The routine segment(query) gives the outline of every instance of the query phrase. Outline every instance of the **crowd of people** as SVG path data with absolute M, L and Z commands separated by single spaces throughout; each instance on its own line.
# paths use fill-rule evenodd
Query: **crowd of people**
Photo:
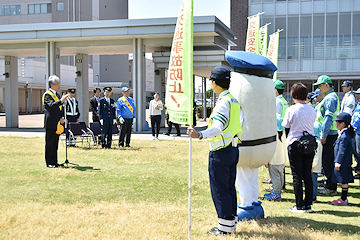
M 270 178 L 263 182 L 273 184 L 269 189 L 270 193 L 264 195 L 264 199 L 271 201 L 281 201 L 281 188 L 284 188 L 284 165 L 288 158 L 293 179 L 293 187 L 296 205 L 292 207 L 290 211 L 303 213 L 308 212 L 313 212 L 311 205 L 316 202 L 318 195 L 337 195 L 337 184 L 341 183 L 341 197 L 332 201 L 332 205 L 348 205 L 347 192 L 348 194 L 349 183 L 353 183 L 355 179 L 359 179 L 360 173 L 360 166 L 359 162 L 360 150 L 360 106 L 357 102 L 360 98 L 360 88 L 356 91 L 351 91 L 353 85 L 351 81 L 344 81 L 342 85 L 344 96 L 340 104 L 339 96 L 335 93 L 332 81 L 327 75 L 321 75 L 313 85 L 318 88 L 313 92 L 308 93 L 308 89 L 303 83 L 296 83 L 291 86 L 290 94 L 295 104 L 289 107 L 282 95 L 285 84 L 279 80 L 274 81 L 277 105 L 276 110 L 278 135 L 276 152 L 272 160 L 265 166 L 269 168 Z M 305 135 L 313 135 L 318 147 L 310 152 L 304 152 L 302 138 Z M 287 153 L 283 147 L 283 131 L 286 135 Z M 357 163 L 356 167 L 352 168 L 352 155 Z M 318 182 L 318 176 L 324 175 L 324 180 Z M 356 175 L 352 176 L 355 170 Z M 303 184 L 305 191 L 304 195 Z
M 349 184 L 360 177 L 360 104 L 356 104 L 360 99 L 360 89 L 351 92 L 353 85 L 351 81 L 344 81 L 341 88 L 345 94 L 341 102 L 334 90 L 333 83 L 329 76 L 321 75 L 313 85 L 318 88 L 313 92 L 309 92 L 308 87 L 302 83 L 296 83 L 291 86 L 290 94 L 295 104 L 290 106 L 283 96 L 285 85 L 281 80 L 274 81 L 274 85 L 276 97 L 276 120 L 277 124 L 276 151 L 272 159 L 264 166 L 268 167 L 270 178 L 265 182 L 273 184 L 268 193 L 264 195 L 264 199 L 271 201 L 282 201 L 281 193 L 285 186 L 285 165 L 289 160 L 293 181 L 293 188 L 296 204 L 289 210 L 293 212 L 304 213 L 311 213 L 313 203 L 317 201 L 317 195 L 337 195 L 337 185 L 341 183 L 341 197 L 332 201 L 332 205 L 348 205 L 348 194 Z M 219 224 L 207 233 L 216 235 L 231 233 L 236 229 L 237 217 L 237 205 L 235 185 L 236 167 L 239 160 L 239 154 L 238 147 L 241 142 L 240 138 L 242 133 L 241 110 L 239 103 L 229 92 L 230 78 L 230 70 L 224 67 L 216 67 L 211 71 L 212 90 L 219 95 L 219 99 L 209 119 L 209 124 L 206 130 L 197 132 L 193 126 L 188 127 L 187 133 L 191 138 L 208 139 L 210 144 L 209 163 L 210 189 L 218 216 Z M 90 99 L 93 121 L 101 124 L 101 145 L 104 149 L 111 147 L 113 126 L 118 123 L 120 127 L 119 148 L 127 147 L 131 148 L 130 144 L 132 127 L 136 120 L 136 109 L 134 100 L 130 96 L 130 90 L 127 86 L 122 88 L 123 95 L 116 102 L 111 97 L 112 87 L 104 87 L 104 97 L 100 98 L 101 90 L 97 87 L 94 91 L 94 97 Z M 59 88 L 59 78 L 51 75 L 48 80 L 50 89 L 44 94 L 46 141 L 45 158 L 47 167 L 52 168 L 59 167 L 57 159 L 57 151 L 59 136 L 59 126 L 65 122 L 78 122 L 80 115 L 74 89 L 69 89 L 67 94 L 60 97 L 57 92 Z M 155 93 L 149 105 L 149 116 L 151 123 L 153 140 L 158 140 L 160 130 L 161 112 L 166 107 L 159 98 L 159 94 Z M 167 114 L 169 129 L 165 134 L 169 136 L 173 124 L 177 131 L 176 136 L 180 136 L 179 125 L 170 122 Z M 323 187 L 318 186 L 318 177 L 321 173 L 324 177 Z M 356 167 L 352 168 L 353 155 L 357 163 Z M 63 110 L 63 104 L 66 100 L 66 104 Z

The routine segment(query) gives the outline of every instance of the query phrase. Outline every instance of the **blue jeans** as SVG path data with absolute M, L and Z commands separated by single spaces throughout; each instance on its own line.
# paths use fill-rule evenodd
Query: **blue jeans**
M 311 176 L 312 176 L 313 188 L 313 201 L 316 200 L 317 196 L 318 180 L 317 182 L 318 174 L 313 172 Z

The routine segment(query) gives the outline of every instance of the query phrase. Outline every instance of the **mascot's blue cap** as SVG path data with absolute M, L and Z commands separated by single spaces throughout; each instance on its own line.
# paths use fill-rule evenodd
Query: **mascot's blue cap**
M 228 51 L 225 53 L 225 57 L 228 63 L 232 66 L 233 66 L 235 70 L 239 70 L 240 72 L 247 73 L 253 75 L 257 75 L 267 77 L 273 77 L 271 76 L 277 69 L 277 68 L 270 59 L 267 59 L 269 58 L 254 53 L 242 51 Z

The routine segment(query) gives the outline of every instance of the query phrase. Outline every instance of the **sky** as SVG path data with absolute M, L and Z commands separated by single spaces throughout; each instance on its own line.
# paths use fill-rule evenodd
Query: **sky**
M 129 0 L 129 19 L 155 18 L 172 17 L 178 17 L 179 12 L 181 5 L 182 0 Z M 203 16 L 214 15 L 230 28 L 230 0 L 194 0 L 194 16 Z

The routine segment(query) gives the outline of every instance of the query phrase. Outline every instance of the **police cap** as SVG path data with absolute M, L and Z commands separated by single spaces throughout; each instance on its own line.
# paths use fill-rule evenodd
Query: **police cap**
M 103 91 L 112 91 L 112 88 L 110 87 L 105 87 L 104 86 Z
M 230 70 L 228 68 L 221 66 L 217 66 L 212 69 L 210 77 L 210 80 L 214 79 L 217 80 L 226 80 L 230 81 Z
M 75 93 L 76 91 L 76 89 L 74 88 L 70 88 L 66 91 L 70 93 Z

